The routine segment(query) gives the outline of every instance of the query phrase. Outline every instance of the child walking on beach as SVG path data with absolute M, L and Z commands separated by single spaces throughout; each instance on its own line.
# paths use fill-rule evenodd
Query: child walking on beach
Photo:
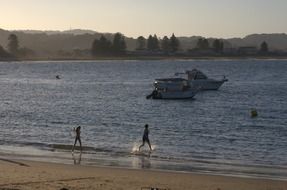
M 77 141 L 79 141 L 81 151 L 82 153 L 82 145 L 80 135 L 81 131 L 79 130 L 81 130 L 81 126 L 78 126 L 75 130 L 74 128 L 76 135 L 74 145 L 72 151 L 73 153 L 74 151 L 74 149 L 76 145 Z
M 144 134 L 143 135 L 143 140 L 142 138 L 143 142 L 141 146 L 140 144 L 139 150 L 140 152 L 140 150 L 145 144 L 145 142 L 147 142 L 149 146 L 151 152 L 152 150 L 149 138 L 149 133 L 148 124 L 145 124 Z

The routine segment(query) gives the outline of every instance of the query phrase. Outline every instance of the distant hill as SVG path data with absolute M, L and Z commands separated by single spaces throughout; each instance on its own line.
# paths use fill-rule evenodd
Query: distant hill
M 83 30 L 79 29 L 63 31 L 50 31 L 28 30 L 9 31 L 0 29 L 0 45 L 6 48 L 8 41 L 8 36 L 12 33 L 17 34 L 21 47 L 25 47 L 30 49 L 34 51 L 37 55 L 45 55 L 52 56 L 58 54 L 60 51 L 65 52 L 71 52 L 77 50 L 84 50 L 88 51 L 91 47 L 93 40 L 100 38 L 102 33 L 90 30 Z M 287 34 L 253 34 L 247 36 L 243 38 L 238 38 L 224 39 L 224 46 L 227 48 L 231 47 L 250 46 L 255 46 L 259 47 L 262 42 L 265 41 L 269 44 L 270 49 L 277 50 L 287 51 Z M 199 36 L 194 36 L 190 37 L 178 37 L 181 45 L 181 49 L 184 50 L 191 49 L 195 47 L 198 39 L 202 37 Z M 136 47 L 136 39 L 132 38 L 126 37 L 127 49 L 130 50 L 134 50 Z M 112 40 L 114 34 L 108 33 L 103 33 L 108 39 Z M 213 38 L 209 38 L 210 42 L 214 40 Z
M 44 33 L 49 35 L 54 34 L 70 34 L 77 35 L 90 34 L 94 34 L 98 33 L 98 32 L 91 30 L 76 29 L 73 29 L 69 30 L 61 31 L 53 30 L 55 31 L 51 30 L 44 31 L 40 30 L 20 30 L 10 31 L 13 32 L 21 32 L 29 34 L 35 34 Z
M 198 40 L 198 39 L 203 38 L 205 37 L 199 36 L 193 36 L 191 37 L 178 37 L 179 41 L 180 41 L 180 45 L 182 50 L 188 50 L 196 47 Z M 229 43 L 228 39 L 220 39 L 224 41 L 224 47 L 227 48 L 231 48 L 232 46 L 230 42 Z M 212 44 L 212 42 L 216 39 L 214 38 L 208 38 L 208 40 L 210 44 L 211 46 Z
M 60 51 L 72 51 L 78 49 L 83 50 L 91 48 L 92 42 L 96 39 L 100 38 L 101 33 L 96 32 L 88 30 L 73 30 L 60 32 L 58 31 L 38 31 L 34 30 L 16 31 L 9 31 L 0 29 L 0 44 L 5 48 L 8 42 L 8 36 L 12 33 L 16 34 L 18 38 L 21 47 L 25 47 L 31 49 L 35 52 L 40 55 L 53 55 Z M 129 48 L 135 48 L 135 43 L 133 39 L 127 38 L 126 40 L 129 44 Z M 112 40 L 113 34 L 104 33 L 107 38 Z
M 287 51 L 287 36 L 285 33 L 279 34 L 275 33 L 277 34 L 255 34 L 249 35 L 243 38 L 238 38 L 228 39 L 228 41 L 232 44 L 237 47 L 244 46 L 255 46 L 259 47 L 262 42 L 265 41 L 268 43 L 270 49 L 276 50 L 280 50 Z
M 222 39 L 224 42 L 224 47 L 227 48 L 236 48 L 244 46 L 254 46 L 259 48 L 262 42 L 264 41 L 268 43 L 269 47 L 269 49 L 274 50 L 287 51 L 287 34 L 283 33 L 281 34 L 255 34 L 249 35 L 243 38 L 238 38 Z M 179 37 L 179 39 L 181 43 L 183 49 L 187 49 L 195 47 L 198 39 L 202 37 L 199 36 L 195 36 L 191 37 Z M 214 39 L 215 38 L 208 38 L 208 39 L 211 43 Z

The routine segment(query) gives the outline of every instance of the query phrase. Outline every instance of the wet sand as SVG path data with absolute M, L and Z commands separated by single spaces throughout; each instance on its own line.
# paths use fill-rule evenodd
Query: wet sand
M 287 190 L 287 181 L 281 181 L 265 179 L 260 179 L 233 177 L 185 173 L 144 170 L 126 169 L 121 168 L 101 167 L 74 165 L 59 164 L 39 162 L 23 161 L 4 159 L 0 159 L 0 190 L 17 190 L 15 189 L 24 190 L 49 189 L 53 190 L 62 189 L 76 190 L 83 189 L 97 189 L 101 190 L 105 189 L 112 190 L 148 190 L 151 188 L 159 188 L 159 190 L 213 190 Z

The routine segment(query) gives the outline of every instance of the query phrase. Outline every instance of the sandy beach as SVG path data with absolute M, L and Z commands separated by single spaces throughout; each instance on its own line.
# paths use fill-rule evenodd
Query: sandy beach
M 287 190 L 287 181 L 279 181 L 275 180 L 232 177 L 209 175 L 186 173 L 169 172 L 145 170 L 139 170 L 118 168 L 72 165 L 50 163 L 26 161 L 21 161 L 5 159 L 0 159 L 0 190 L 17 190 L 52 189 L 50 190 L 61 189 L 77 190 L 80 189 L 96 189 L 100 190 L 104 189 L 115 190 L 148 190 L 152 188 L 157 188 L 160 190 L 231 190 Z

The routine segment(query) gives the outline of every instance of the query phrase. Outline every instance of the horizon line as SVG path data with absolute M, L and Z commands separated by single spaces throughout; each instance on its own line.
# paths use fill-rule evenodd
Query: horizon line
M 132 36 L 126 36 L 124 33 L 120 32 L 100 32 L 92 29 L 76 28 L 70 28 L 66 30 L 54 29 L 43 29 L 45 30 L 37 29 L 13 29 L 9 30 L 9 29 L 0 28 L 0 29 L 11 32 L 15 31 L 16 32 L 24 32 L 25 34 L 25 31 L 36 31 L 44 33 L 49 32 L 56 32 L 60 33 L 78 30 L 94 32 L 94 33 L 103 34 L 110 34 L 112 35 L 116 33 L 120 33 L 124 35 L 127 38 L 131 38 L 135 39 L 140 36 L 144 36 L 145 35 L 140 35 L 136 37 Z M 199 35 L 174 35 L 179 38 L 184 37 L 190 38 L 193 37 L 202 37 L 207 39 L 211 38 L 218 39 L 233 39 L 238 38 L 242 39 L 248 36 L 255 35 L 263 35 L 278 34 L 282 34 L 287 35 L 287 33 L 285 32 L 268 33 L 262 32 L 264 33 L 252 33 L 239 37 L 210 37 L 212 36 L 207 37 Z M 152 34 L 152 33 L 147 36 L 147 37 L 150 35 L 157 35 L 157 37 L 162 38 L 165 36 L 169 36 L 169 35 L 158 36 L 156 33 Z M 171 33 L 170 36 L 171 36 L 173 34 L 175 33 Z

